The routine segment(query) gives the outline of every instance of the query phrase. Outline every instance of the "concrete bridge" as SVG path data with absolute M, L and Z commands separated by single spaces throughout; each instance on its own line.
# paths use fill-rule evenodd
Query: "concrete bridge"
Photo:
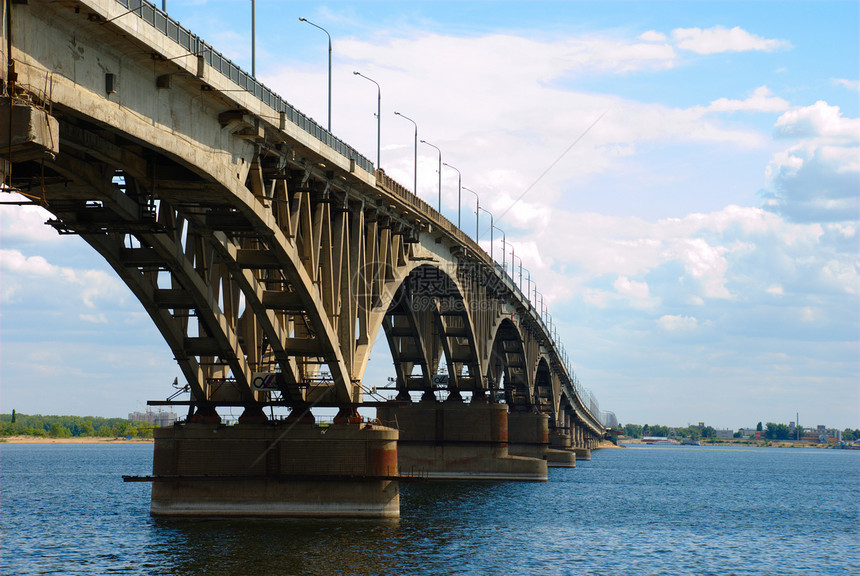
M 3 1 L 3 103 L 0 112 L 0 153 L 6 190 L 17 191 L 55 215 L 48 223 L 61 234 L 77 234 L 100 253 L 139 299 L 169 345 L 187 383 L 189 414 L 185 423 L 156 431 L 151 513 L 170 515 L 224 514 L 396 516 L 399 512 L 398 481 L 407 478 L 546 480 L 548 465 L 571 466 L 597 445 L 607 426 L 594 398 L 580 386 L 546 313 L 533 306 L 526 286 L 437 211 L 149 3 L 138 0 L 73 0 L 17 2 Z M 397 398 L 382 402 L 367 393 L 380 383 L 363 381 L 372 347 L 382 330 L 395 367 Z M 313 408 L 334 406 L 339 411 L 332 426 L 315 426 Z M 243 407 L 237 426 L 221 425 L 217 407 Z M 289 418 L 270 422 L 262 408 L 272 405 L 291 407 Z M 357 408 L 377 407 L 377 421 L 363 423 Z

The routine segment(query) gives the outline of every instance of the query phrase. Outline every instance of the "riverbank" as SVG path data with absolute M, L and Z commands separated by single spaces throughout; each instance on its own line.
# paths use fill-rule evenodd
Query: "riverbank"
M 7 436 L 5 437 L 0 437 L 0 443 L 15 444 L 144 444 L 154 442 L 151 438 L 100 437 L 82 437 L 60 438 L 29 436 Z
M 610 441 L 606 440 L 601 440 L 598 445 L 596 449 L 605 449 L 624 448 L 624 446 L 616 444 Z
M 790 448 L 804 448 L 837 449 L 841 447 L 837 444 L 819 443 L 777 440 L 748 440 L 735 439 L 731 440 L 722 440 L 715 442 L 702 442 L 701 446 L 707 446 L 716 447 L 720 446 L 731 447 L 767 447 Z M 619 445 L 644 446 L 650 445 L 637 438 L 627 438 L 623 437 L 618 439 Z M 666 446 L 657 444 L 656 446 Z

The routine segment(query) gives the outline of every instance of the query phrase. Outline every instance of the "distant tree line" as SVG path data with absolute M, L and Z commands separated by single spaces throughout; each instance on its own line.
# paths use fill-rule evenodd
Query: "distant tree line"
M 713 427 L 705 426 L 672 427 L 660 425 L 649 425 L 627 424 L 622 427 L 626 436 L 634 438 L 641 438 L 645 436 L 658 437 L 669 437 L 673 430 L 676 437 L 698 439 L 710 438 L 716 436 L 716 431 Z
M 119 418 L 108 418 L 88 416 L 26 415 L 17 413 L 13 410 L 12 414 L 0 414 L 0 437 L 17 435 L 59 438 L 84 437 L 119 437 L 152 438 L 154 425 L 146 422 L 140 422 Z
M 621 426 L 626 436 L 634 438 L 641 438 L 645 436 L 660 437 L 669 437 L 673 429 L 676 437 L 696 439 L 710 439 L 716 437 L 716 431 L 713 427 L 707 426 L 670 427 L 659 425 L 649 425 L 628 424 Z M 790 440 L 796 438 L 798 433 L 796 429 L 784 424 L 769 422 L 763 426 L 760 421 L 755 430 L 763 432 L 764 439 L 773 440 Z M 860 429 L 854 429 L 846 428 L 842 433 L 842 440 L 848 442 L 860 439 Z M 802 438 L 804 430 L 801 426 L 799 433 Z M 736 438 L 740 437 L 740 433 L 735 433 Z

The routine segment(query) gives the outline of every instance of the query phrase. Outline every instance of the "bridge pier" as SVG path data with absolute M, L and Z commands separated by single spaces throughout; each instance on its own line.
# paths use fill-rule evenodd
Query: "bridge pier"
M 571 446 L 571 435 L 557 431 L 549 431 L 549 448 L 547 454 L 548 467 L 565 467 L 572 468 L 576 467 L 576 455 Z
M 508 430 L 509 450 L 511 454 L 545 460 L 547 459 L 547 451 L 549 447 L 549 437 L 548 418 L 545 414 L 530 412 L 511 411 L 508 415 Z
M 573 438 L 572 439 L 572 449 L 576 456 L 576 459 L 582 461 L 589 461 L 591 458 L 591 450 L 588 444 L 588 440 L 585 432 L 583 428 L 575 424 L 572 427 Z
M 399 518 L 399 488 L 397 478 L 397 430 L 364 424 L 335 424 L 324 428 L 303 421 L 254 422 L 255 418 L 249 418 L 250 422 L 230 426 L 214 423 L 184 423 L 155 430 L 151 515 L 173 517 L 273 516 L 320 517 Z
M 547 464 L 545 459 L 519 456 L 509 452 L 508 439 L 509 416 L 506 404 L 423 401 L 405 405 L 397 403 L 377 408 L 378 419 L 385 425 L 399 430 L 397 453 L 400 471 L 405 476 L 416 476 L 442 480 L 488 480 L 547 481 Z

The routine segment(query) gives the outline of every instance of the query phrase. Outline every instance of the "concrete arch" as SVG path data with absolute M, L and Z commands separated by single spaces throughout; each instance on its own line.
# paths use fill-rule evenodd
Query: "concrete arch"
M 506 318 L 499 323 L 495 332 L 489 360 L 488 374 L 493 380 L 492 387 L 503 390 L 506 403 L 513 409 L 523 410 L 532 407 L 532 395 L 530 391 L 528 362 L 525 344 L 518 327 L 511 319 Z
M 554 376 L 552 372 L 547 357 L 542 355 L 539 359 L 534 374 L 533 403 L 536 410 L 543 413 L 550 415 L 550 422 L 554 421 L 555 409 L 555 405 L 553 389 L 553 382 Z
M 443 357 L 447 365 L 447 379 L 441 384 L 448 389 L 452 399 L 459 398 L 462 390 L 481 390 L 483 381 L 472 318 L 464 288 L 447 267 L 421 262 L 398 270 L 399 282 L 391 282 L 373 310 L 370 331 L 372 343 L 380 329 L 384 330 L 394 362 L 400 399 L 407 399 L 409 391 L 421 390 L 429 398 L 435 386 L 432 376 L 437 374 Z M 411 374 L 414 366 L 420 366 L 421 373 L 418 377 Z M 371 351 L 369 346 L 366 351 L 368 357 Z M 463 372 L 468 369 L 468 378 Z

